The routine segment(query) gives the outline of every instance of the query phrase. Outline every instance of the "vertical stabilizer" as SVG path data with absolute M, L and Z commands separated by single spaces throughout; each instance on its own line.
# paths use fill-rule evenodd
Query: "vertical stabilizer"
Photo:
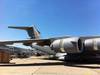
M 31 40 L 32 39 L 39 39 L 40 37 L 40 33 L 38 29 L 34 26 L 32 27 L 20 26 L 9 26 L 8 28 L 20 29 L 21 30 L 26 30 Z

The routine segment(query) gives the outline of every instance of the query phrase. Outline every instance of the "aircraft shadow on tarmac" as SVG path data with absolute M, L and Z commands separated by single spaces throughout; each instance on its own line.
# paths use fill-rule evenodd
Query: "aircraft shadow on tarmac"
M 33 63 L 21 64 L 15 64 L 11 63 L 13 64 L 8 64 L 0 65 L 1 66 L 47 66 L 60 65 L 64 65 L 64 63 L 62 62 L 47 62 L 41 63 L 42 62 L 38 63 Z
M 73 61 L 69 62 L 71 61 L 65 62 L 46 62 L 40 63 L 42 62 L 37 63 L 33 63 L 21 64 L 8 64 L 0 65 L 1 66 L 50 66 L 63 65 L 67 67 L 67 66 L 70 67 L 74 67 L 87 68 L 96 69 L 100 69 L 100 66 L 96 66 L 99 65 L 100 65 L 100 61 L 96 61 L 94 60 L 92 61 Z M 47 60 L 46 58 L 45 60 Z M 95 64 L 96 64 L 96 65 L 95 66 Z
M 95 66 L 95 64 L 98 65 L 100 65 L 100 59 L 95 59 L 95 58 L 92 60 L 88 60 L 76 61 L 71 61 L 63 62 L 59 65 L 69 66 L 70 67 L 75 67 L 86 68 L 99 69 L 100 69 L 100 66 Z M 46 58 L 44 58 L 44 60 L 49 60 Z M 51 60 L 56 60 L 54 59 L 48 59 Z M 61 59 L 61 61 L 62 61 L 62 60 Z
M 83 60 L 85 61 L 77 61 L 65 62 L 65 64 L 63 65 L 67 66 L 74 67 L 87 68 L 96 69 L 100 69 L 100 66 L 96 66 L 99 65 L 100 65 L 100 61 L 91 60 L 89 61 Z

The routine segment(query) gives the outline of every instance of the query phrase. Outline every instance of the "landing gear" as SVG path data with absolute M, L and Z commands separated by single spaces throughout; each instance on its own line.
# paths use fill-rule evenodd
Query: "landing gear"
M 34 54 L 37 56 L 41 56 L 41 54 L 39 53 Z

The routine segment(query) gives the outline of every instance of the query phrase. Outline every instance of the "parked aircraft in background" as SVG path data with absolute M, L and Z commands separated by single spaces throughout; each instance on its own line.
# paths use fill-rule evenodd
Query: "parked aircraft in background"
M 11 46 L 3 45 L 1 46 L 0 47 L 0 51 L 3 50 L 4 52 L 4 50 L 9 52 L 11 56 L 21 58 L 27 58 L 33 55 L 35 55 L 35 51 L 34 53 L 35 50 L 31 49 L 27 49 L 18 47 Z
M 67 61 L 71 60 L 69 61 L 73 60 L 71 61 L 81 60 L 79 61 L 84 60 L 89 60 L 94 58 L 95 56 L 97 59 L 100 54 L 100 36 L 88 36 L 78 37 L 66 36 L 58 37 L 43 39 L 40 38 L 40 32 L 35 28 L 37 27 L 17 27 L 11 26 L 8 28 L 13 28 L 18 29 L 25 30 L 27 31 L 30 38 L 31 39 L 24 40 L 8 41 L 2 41 L 1 40 L 0 45 L 7 45 L 15 43 L 23 43 L 23 45 L 27 46 L 31 46 L 31 47 L 41 51 L 45 53 L 51 54 L 52 55 L 56 55 L 56 53 L 66 53 L 66 55 L 64 55 L 65 60 Z

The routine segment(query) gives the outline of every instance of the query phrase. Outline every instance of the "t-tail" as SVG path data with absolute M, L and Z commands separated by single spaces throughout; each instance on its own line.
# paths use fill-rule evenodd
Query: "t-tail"
M 26 30 L 31 40 L 32 39 L 39 39 L 40 37 L 40 33 L 38 29 L 34 26 L 33 27 L 21 26 L 9 26 L 8 28 L 20 29 L 21 30 Z

